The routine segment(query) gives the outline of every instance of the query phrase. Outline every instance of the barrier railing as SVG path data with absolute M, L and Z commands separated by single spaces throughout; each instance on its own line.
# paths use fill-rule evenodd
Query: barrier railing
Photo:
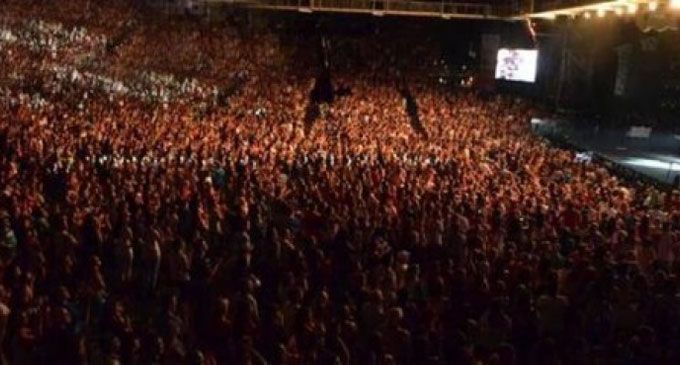
M 501 8 L 487 4 L 467 3 L 459 3 L 441 0 L 435 1 L 391 0 L 204 0 L 210 3 L 237 3 L 244 6 L 260 8 L 281 9 L 307 11 L 349 12 L 360 13 L 372 13 L 376 15 L 390 14 L 445 17 L 493 18 L 503 16 Z

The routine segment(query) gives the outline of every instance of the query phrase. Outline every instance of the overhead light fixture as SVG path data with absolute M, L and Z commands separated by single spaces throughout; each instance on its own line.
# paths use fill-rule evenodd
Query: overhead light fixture
M 656 11 L 658 8 L 658 3 L 656 1 L 652 1 L 648 3 L 648 7 L 649 11 Z

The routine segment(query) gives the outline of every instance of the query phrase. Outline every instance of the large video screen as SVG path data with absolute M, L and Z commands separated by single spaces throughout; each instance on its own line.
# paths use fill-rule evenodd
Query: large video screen
M 503 80 L 527 82 L 535 82 L 538 56 L 538 51 L 529 49 L 510 49 L 502 48 L 498 50 L 495 78 Z

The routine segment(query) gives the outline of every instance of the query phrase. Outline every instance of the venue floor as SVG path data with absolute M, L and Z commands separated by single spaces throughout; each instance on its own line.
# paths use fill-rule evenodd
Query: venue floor
M 664 183 L 673 184 L 676 176 L 680 176 L 680 157 L 675 155 L 652 153 L 641 151 L 631 151 L 625 150 L 623 151 L 595 151 L 599 156 L 603 158 L 619 165 L 630 169 Z

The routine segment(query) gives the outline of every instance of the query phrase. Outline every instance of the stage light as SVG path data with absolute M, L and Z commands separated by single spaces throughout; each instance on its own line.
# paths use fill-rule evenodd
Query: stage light
M 669 6 L 671 9 L 680 10 L 680 0 L 670 0 Z
M 658 160 L 647 158 L 634 157 L 630 157 L 623 160 L 622 164 L 642 168 L 670 171 L 680 171 L 680 167 L 677 163 Z
M 585 12 L 584 14 L 584 18 L 586 19 L 590 19 L 591 17 L 591 16 L 590 12 Z
M 601 8 L 597 10 L 597 15 L 599 18 L 603 18 L 606 14 L 606 10 L 602 8 Z
M 652 1 L 648 3 L 648 7 L 649 11 L 653 11 L 652 12 L 656 11 L 658 7 L 658 3 L 656 1 Z
M 627 10 L 628 14 L 634 14 L 636 13 L 638 9 L 638 5 L 636 3 L 632 3 L 627 6 Z
M 623 15 L 623 9 L 619 7 L 618 6 L 615 10 L 616 15 L 619 16 Z

